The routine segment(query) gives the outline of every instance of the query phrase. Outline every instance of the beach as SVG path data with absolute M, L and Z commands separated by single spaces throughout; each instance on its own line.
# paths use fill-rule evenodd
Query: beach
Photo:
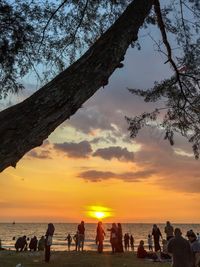
M 47 223 L 18 223 L 14 224 L 8 223 L 0 223 L 0 238 L 2 242 L 2 248 L 8 249 L 15 250 L 14 246 L 17 238 L 21 236 L 26 235 L 30 240 L 33 236 L 37 236 L 39 238 L 46 233 Z M 53 241 L 52 250 L 59 251 L 65 251 L 67 248 L 67 242 L 65 239 L 69 232 L 73 238 L 77 230 L 78 221 L 77 223 L 54 223 L 55 228 L 55 232 L 53 237 Z M 148 249 L 147 238 L 148 234 L 152 232 L 152 224 L 148 223 L 122 223 L 123 234 L 128 233 L 133 235 L 135 240 L 135 250 L 139 244 L 140 240 L 144 240 L 145 244 L 145 249 Z M 86 229 L 85 234 L 85 240 L 84 249 L 88 251 L 96 251 L 96 243 L 95 245 L 96 231 L 97 223 L 86 223 L 85 226 Z M 174 228 L 179 227 L 182 231 L 184 237 L 188 230 L 192 229 L 196 232 L 200 232 L 200 224 L 173 224 Z M 104 223 L 104 228 L 106 232 L 106 236 L 104 242 L 104 251 L 111 251 L 110 237 L 110 233 L 106 229 L 111 227 L 111 223 Z M 158 225 L 164 237 L 165 236 L 164 231 L 165 224 L 162 223 Z M 71 251 L 75 248 L 74 240 L 72 241 Z M 13 241 L 13 236 L 15 238 Z
M 0 251 L 0 267 L 14 267 L 20 263 L 24 267 L 41 267 L 47 265 L 53 267 L 162 267 L 169 267 L 171 263 L 167 262 L 153 262 L 141 259 L 137 259 L 136 255 L 132 252 L 120 253 L 112 255 L 110 252 L 106 252 L 99 254 L 94 251 L 74 252 L 76 251 L 69 252 L 65 251 L 59 252 L 61 251 L 52 251 L 50 263 L 44 263 L 44 252 L 25 252 L 17 253 L 14 251 Z

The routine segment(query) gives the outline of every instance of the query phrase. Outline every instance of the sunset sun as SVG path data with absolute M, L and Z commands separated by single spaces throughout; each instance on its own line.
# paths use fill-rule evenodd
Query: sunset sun
M 104 219 L 112 216 L 112 212 L 110 208 L 99 206 L 89 206 L 87 212 L 88 217 L 99 219 Z
M 105 212 L 100 211 L 96 211 L 95 213 L 94 211 L 94 216 L 99 219 L 102 219 L 106 217 L 106 216 Z

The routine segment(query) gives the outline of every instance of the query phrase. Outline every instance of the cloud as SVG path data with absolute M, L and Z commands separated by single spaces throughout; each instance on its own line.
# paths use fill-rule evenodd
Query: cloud
M 87 181 L 94 182 L 99 182 L 111 179 L 115 179 L 122 180 L 125 182 L 138 182 L 151 177 L 156 172 L 153 170 L 149 170 L 133 172 L 127 172 L 118 174 L 113 172 L 106 171 L 88 170 L 90 171 L 86 171 L 79 173 L 78 178 L 81 178 Z
M 92 149 L 90 143 L 87 141 L 83 141 L 79 143 L 70 142 L 58 143 L 54 144 L 54 149 L 58 151 L 58 152 L 62 152 L 66 154 L 68 157 L 77 158 L 85 158 L 89 157 L 92 152 Z
M 51 159 L 52 157 L 51 158 L 51 153 L 52 147 L 49 141 L 47 140 L 45 140 L 41 146 L 36 148 L 32 150 L 26 154 L 27 158 L 31 158 L 46 159 Z
M 78 130 L 86 134 L 88 134 L 93 133 L 91 132 L 98 129 L 103 130 L 114 130 L 114 128 L 112 127 L 110 119 L 106 115 L 106 114 L 99 112 L 97 107 L 89 107 L 80 110 L 69 120 L 71 121 L 67 121 L 67 125 L 69 125 Z
M 166 190 L 170 190 L 189 193 L 199 193 L 200 187 L 200 166 L 199 162 L 185 153 L 177 154 L 174 146 L 170 146 L 168 141 L 163 140 L 162 130 L 156 129 L 152 136 L 145 128 L 141 133 L 135 140 L 141 144 L 141 150 L 135 153 L 134 161 L 138 167 L 146 169 L 149 168 L 156 170 L 157 174 L 156 176 L 158 177 L 154 183 L 162 188 Z
M 33 150 L 32 150 L 26 155 L 29 157 L 41 159 L 51 159 L 50 152 L 51 151 L 47 150 L 38 151 L 35 149 Z
M 118 159 L 120 161 L 133 161 L 134 157 L 134 153 L 127 150 L 127 148 L 122 148 L 118 146 L 111 146 L 113 147 L 103 148 L 98 149 L 93 153 L 93 157 L 94 156 L 100 157 L 106 160 L 110 160 L 114 158 Z

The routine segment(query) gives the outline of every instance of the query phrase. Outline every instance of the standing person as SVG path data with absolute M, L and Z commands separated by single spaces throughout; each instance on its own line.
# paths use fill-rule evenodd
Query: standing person
M 49 262 L 50 260 L 50 250 L 52 243 L 52 239 L 55 229 L 54 225 L 51 223 L 49 223 L 48 226 L 45 236 L 46 237 L 45 240 L 45 262 Z
M 117 244 L 117 227 L 115 223 L 112 223 L 112 227 L 109 229 L 106 230 L 110 231 L 110 241 L 112 249 L 112 253 L 115 253 L 116 252 Z
M 148 240 L 148 245 L 149 251 L 153 251 L 153 243 L 152 236 L 150 233 L 148 236 L 147 242 Z
M 41 236 L 40 240 L 38 242 L 38 251 L 44 251 L 45 247 L 45 237 L 43 236 Z
M 194 230 L 191 230 L 187 232 L 187 236 L 190 243 L 191 248 L 192 252 L 192 267 L 200 267 L 200 243 L 199 243 L 195 234 L 193 231 Z
M 152 231 L 152 235 L 154 240 L 154 248 L 159 261 L 161 261 L 161 251 L 160 242 L 159 244 L 160 240 L 160 236 L 162 239 L 162 235 L 160 231 L 160 230 L 156 224 L 154 224 L 153 227 Z
M 175 233 L 175 237 L 170 239 L 168 243 L 167 249 L 170 254 L 172 255 L 172 267 L 191 267 L 192 257 L 192 252 L 188 241 L 182 237 L 182 234 L 180 229 L 178 228 L 176 228 L 174 232 Z
M 78 249 L 78 230 L 75 235 L 74 234 L 73 239 L 75 243 L 75 251 L 79 250 Z
M 72 242 L 72 238 L 70 234 L 68 234 L 65 240 L 67 240 L 68 251 L 70 251 L 71 244 Z
M 101 220 L 100 222 L 98 222 L 96 233 L 96 244 L 98 244 L 98 252 L 101 253 L 103 252 L 103 243 L 105 235 L 106 235 L 102 225 L 102 224 Z
M 131 234 L 130 238 L 130 242 L 131 250 L 134 251 L 134 238 Z
M 119 252 L 125 252 L 123 251 L 123 247 L 122 238 L 123 238 L 122 229 L 121 223 L 118 223 L 117 226 L 117 247 L 116 251 Z
M 129 250 L 129 242 L 130 238 L 128 233 L 125 233 L 124 237 L 124 241 L 125 251 Z
M 168 242 L 171 238 L 175 237 L 174 236 L 174 231 L 173 227 L 169 221 L 168 222 L 167 220 L 166 225 L 164 230 L 166 234 L 166 238 Z
M 80 221 L 82 222 L 78 225 L 78 250 L 79 252 L 81 248 L 82 252 L 84 247 L 85 234 L 85 230 L 84 221 Z

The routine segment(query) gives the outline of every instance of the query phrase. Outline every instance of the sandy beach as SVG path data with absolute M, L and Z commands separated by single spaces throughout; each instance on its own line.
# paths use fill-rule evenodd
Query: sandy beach
M 51 260 L 48 264 L 44 262 L 44 254 L 40 252 L 27 252 L 17 253 L 14 251 L 0 251 L 0 267 L 14 267 L 20 263 L 24 267 L 40 267 L 48 265 L 54 267 L 162 267 L 169 267 L 171 263 L 166 263 L 152 262 L 144 260 L 137 259 L 135 254 L 130 252 L 119 254 L 112 255 L 109 251 L 102 254 L 99 254 L 95 252 L 90 251 L 80 252 L 66 252 L 68 251 L 63 252 L 53 251 L 51 256 Z

